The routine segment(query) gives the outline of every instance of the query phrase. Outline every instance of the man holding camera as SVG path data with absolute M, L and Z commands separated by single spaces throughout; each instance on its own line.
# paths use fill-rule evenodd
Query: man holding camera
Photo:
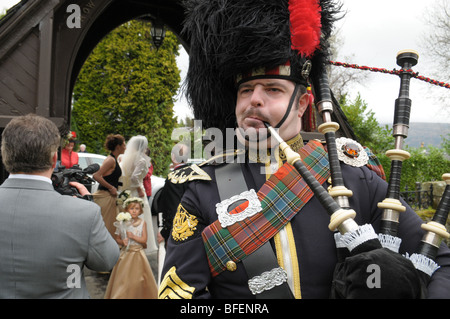
M 0 187 L 0 257 L 0 298 L 90 298 L 83 275 L 83 266 L 96 271 L 109 271 L 114 267 L 119 255 L 118 247 L 105 228 L 100 212 L 100 207 L 89 201 L 69 196 L 64 196 L 55 191 L 50 178 L 58 158 L 57 151 L 60 141 L 60 134 L 55 124 L 49 120 L 32 114 L 15 118 L 6 127 L 2 135 L 1 150 L 3 163 L 10 176 Z M 83 196 L 88 193 L 83 184 L 73 183 Z

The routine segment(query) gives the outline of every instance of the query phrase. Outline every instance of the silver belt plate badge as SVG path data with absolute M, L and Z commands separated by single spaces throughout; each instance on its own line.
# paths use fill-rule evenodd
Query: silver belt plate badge
M 249 190 L 241 193 L 241 194 L 233 196 L 231 198 L 223 200 L 222 202 L 216 204 L 216 211 L 218 215 L 218 219 L 222 227 L 227 227 L 254 215 L 262 210 L 261 204 L 254 189 Z M 235 207 L 231 208 L 233 204 Z
M 362 145 L 355 141 L 344 137 L 336 138 L 336 146 L 339 160 L 340 160 L 347 164 L 355 167 L 359 167 L 363 166 L 367 164 L 369 159 L 367 153 L 362 146 Z

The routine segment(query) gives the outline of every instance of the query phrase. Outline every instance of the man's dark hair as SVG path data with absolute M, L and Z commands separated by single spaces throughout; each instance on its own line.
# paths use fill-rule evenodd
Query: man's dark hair
M 34 114 L 17 117 L 10 121 L 3 131 L 2 136 L 1 152 L 4 166 L 9 173 L 29 173 L 46 171 L 52 167 L 52 159 L 60 144 L 60 135 L 57 126 L 50 120 Z

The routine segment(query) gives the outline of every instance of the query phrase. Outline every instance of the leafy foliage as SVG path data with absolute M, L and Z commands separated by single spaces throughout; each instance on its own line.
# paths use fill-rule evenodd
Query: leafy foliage
M 406 185 L 411 190 L 416 188 L 415 182 L 441 181 L 444 173 L 450 172 L 450 162 L 449 158 L 445 156 L 445 152 L 441 149 L 429 145 L 427 148 L 405 148 L 410 153 L 411 157 L 402 163 L 402 174 L 400 184 L 400 189 L 404 190 Z M 378 156 L 385 170 L 387 177 L 390 173 L 390 160 L 386 155 L 382 154 Z
M 341 106 L 346 115 L 349 122 L 358 138 L 359 143 L 370 148 L 376 154 L 384 169 L 388 181 L 390 175 L 391 161 L 385 154 L 386 151 L 394 148 L 394 139 L 392 135 L 392 130 L 386 125 L 384 128 L 380 126 L 375 118 L 374 112 L 368 109 L 366 102 L 358 95 L 354 101 L 347 101 L 345 94 L 341 99 Z M 442 180 L 442 174 L 450 172 L 450 161 L 448 157 L 449 147 L 449 139 L 443 138 L 442 149 L 431 146 L 424 148 L 408 148 L 404 149 L 409 152 L 411 157 L 403 162 L 402 167 L 402 174 L 400 184 L 400 189 L 404 191 L 406 184 L 410 190 L 415 188 L 415 182 L 438 181 Z
M 376 154 L 382 154 L 387 150 L 393 148 L 394 142 L 394 138 L 392 137 L 392 133 L 388 126 L 382 127 L 380 126 L 375 117 L 375 113 L 368 109 L 367 103 L 363 100 L 359 94 L 354 101 L 348 101 L 346 95 L 342 96 L 340 100 L 341 107 L 346 115 L 348 120 L 356 135 L 359 143 L 371 149 Z
M 446 154 L 449 156 L 450 156 L 450 133 L 445 136 L 441 135 L 442 139 L 442 141 L 441 146 L 445 153 Z
M 166 173 L 170 162 L 171 134 L 176 122 L 173 118 L 173 106 L 180 79 L 180 72 L 177 67 L 175 58 L 178 53 L 179 44 L 175 35 L 168 31 L 161 47 L 157 50 L 153 46 L 150 33 L 150 23 L 141 21 L 129 21 L 114 30 L 99 43 L 86 61 L 79 75 L 73 94 L 72 128 L 76 131 L 80 141 L 86 144 L 89 152 L 106 154 L 102 146 L 107 135 L 111 133 L 123 135 L 127 140 L 136 135 L 146 135 L 149 141 L 150 155 L 154 163 L 154 174 L 160 175 Z

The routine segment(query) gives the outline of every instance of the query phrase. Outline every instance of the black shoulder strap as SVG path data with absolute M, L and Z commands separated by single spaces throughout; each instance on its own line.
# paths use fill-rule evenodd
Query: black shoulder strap
M 215 170 L 217 186 L 221 200 L 224 200 L 248 190 L 248 188 L 239 163 L 232 163 L 230 164 L 223 165 Z M 242 260 L 249 279 L 259 276 L 263 273 L 274 269 L 280 267 L 275 254 L 269 241 L 266 242 L 266 243 L 253 253 Z M 284 283 L 269 290 L 264 290 L 262 293 L 256 294 L 256 298 L 261 299 L 290 299 L 294 297 L 286 281 Z M 230 207 L 231 210 L 236 207 Z

